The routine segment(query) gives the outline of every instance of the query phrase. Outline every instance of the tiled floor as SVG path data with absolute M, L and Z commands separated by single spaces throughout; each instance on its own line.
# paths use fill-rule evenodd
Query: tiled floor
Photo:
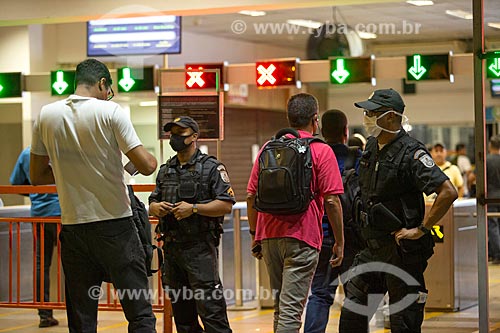
M 67 332 L 67 324 L 64 311 L 55 311 L 54 316 L 61 322 L 57 327 L 38 329 L 38 318 L 35 310 L 25 309 L 0 308 L 0 332 L 49 333 Z M 474 307 L 458 312 L 451 313 L 433 312 L 427 312 L 422 331 L 426 333 L 472 333 L 478 331 L 478 308 Z M 267 333 L 272 333 L 272 310 L 265 309 L 263 310 L 239 311 L 229 311 L 229 316 L 232 329 L 236 333 L 248 333 L 252 332 Z M 500 332 L 500 266 L 490 266 L 490 315 L 492 332 Z M 127 322 L 121 312 L 99 312 L 99 325 L 98 332 L 107 332 L 112 333 L 127 332 Z M 331 314 L 327 333 L 338 332 L 339 308 L 335 306 L 331 309 Z M 390 331 L 379 327 L 371 326 L 371 332 L 381 333 Z M 158 321 L 157 326 L 158 332 L 162 332 L 162 316 L 157 314 Z

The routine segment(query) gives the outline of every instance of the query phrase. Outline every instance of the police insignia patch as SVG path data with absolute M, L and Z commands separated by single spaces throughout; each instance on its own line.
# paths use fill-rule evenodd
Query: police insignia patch
M 230 187 L 227 191 L 228 195 L 229 195 L 234 198 L 235 194 L 234 196 L 234 192 L 232 188 Z
M 229 183 L 230 181 L 227 171 L 225 169 L 224 165 L 219 165 L 217 168 L 218 172 L 219 171 L 221 178 L 225 183 Z
M 415 152 L 414 157 L 415 161 L 417 159 L 424 154 L 426 154 L 426 151 L 423 149 L 419 149 Z
M 428 168 L 430 168 L 434 166 L 435 165 L 434 161 L 431 156 L 427 155 L 429 154 L 423 154 L 419 159 L 420 162 L 422 162 L 422 164 Z

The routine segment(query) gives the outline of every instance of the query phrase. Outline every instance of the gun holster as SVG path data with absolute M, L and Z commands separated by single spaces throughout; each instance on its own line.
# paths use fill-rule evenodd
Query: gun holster
M 394 231 L 400 230 L 404 225 L 402 221 L 390 210 L 382 203 L 378 202 L 370 208 L 369 216 L 369 220 L 372 227 L 378 230 L 384 231 L 390 234 Z

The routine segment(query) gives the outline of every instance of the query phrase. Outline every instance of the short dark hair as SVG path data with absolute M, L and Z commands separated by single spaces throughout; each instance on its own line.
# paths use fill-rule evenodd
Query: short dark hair
M 76 69 L 75 78 L 75 87 L 82 85 L 92 86 L 97 83 L 100 79 L 105 78 L 108 87 L 112 85 L 112 81 L 110 73 L 108 69 L 105 64 L 95 59 L 86 59 L 77 65 Z
M 458 151 L 461 150 L 465 148 L 465 144 L 463 143 L 458 143 L 457 145 L 456 143 L 456 149 L 454 150 Z
M 321 131 L 324 138 L 328 141 L 333 141 L 337 143 L 342 143 L 345 135 L 345 129 L 347 125 L 347 118 L 345 114 L 341 111 L 336 109 L 328 110 L 321 116 Z
M 490 144 L 493 149 L 500 149 L 500 135 L 495 135 L 490 138 Z
M 318 101 L 313 95 L 305 93 L 300 93 L 290 97 L 287 103 L 287 115 L 288 121 L 290 126 L 298 129 L 302 129 L 308 125 L 314 115 L 318 113 Z

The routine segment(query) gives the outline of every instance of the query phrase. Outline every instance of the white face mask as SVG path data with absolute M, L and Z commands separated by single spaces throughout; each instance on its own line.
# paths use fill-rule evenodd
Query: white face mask
M 368 135 L 369 136 L 378 137 L 383 129 L 377 125 L 377 120 L 379 119 L 375 116 L 370 117 L 364 114 L 363 125 Z
M 408 118 L 404 115 L 400 114 L 400 113 L 393 110 L 388 110 L 390 111 L 385 112 L 381 115 L 377 117 L 378 116 L 372 116 L 370 117 L 365 114 L 364 116 L 363 123 L 364 127 L 370 137 L 371 136 L 378 137 L 382 131 L 395 134 L 400 132 L 400 130 L 393 131 L 380 127 L 377 123 L 378 119 L 380 119 L 389 113 L 395 113 L 403 117 L 402 122 L 402 126 L 404 127 L 408 125 Z

